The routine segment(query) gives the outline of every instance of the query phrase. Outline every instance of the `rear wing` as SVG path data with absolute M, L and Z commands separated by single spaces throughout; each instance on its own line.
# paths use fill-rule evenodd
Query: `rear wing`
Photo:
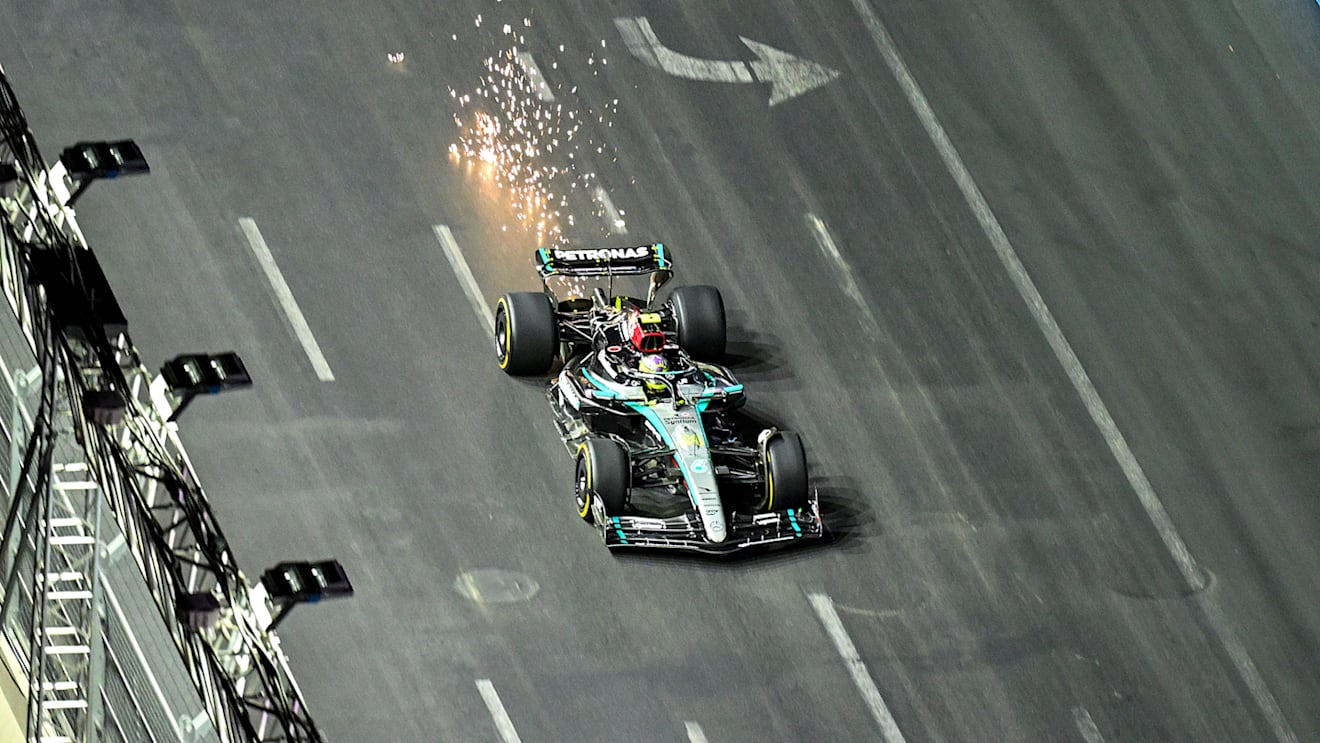
M 672 274 L 672 262 L 669 249 L 660 242 L 649 245 L 598 249 L 545 248 L 536 250 L 535 257 L 536 269 L 542 278 L 554 275 L 582 276 L 641 275 L 657 272 Z

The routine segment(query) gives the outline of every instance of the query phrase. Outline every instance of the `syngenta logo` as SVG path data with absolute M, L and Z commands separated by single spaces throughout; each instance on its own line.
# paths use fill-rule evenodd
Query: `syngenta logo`
M 651 247 L 632 247 L 628 248 L 569 250 L 554 249 L 553 253 L 554 259 L 568 261 L 603 261 L 627 259 L 636 259 L 648 257 L 651 253 Z

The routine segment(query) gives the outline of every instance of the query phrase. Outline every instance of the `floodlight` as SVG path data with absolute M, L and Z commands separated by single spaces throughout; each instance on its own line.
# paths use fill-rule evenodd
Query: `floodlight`
M 139 146 L 132 139 L 113 142 L 99 141 L 80 142 L 62 151 L 60 158 L 70 178 L 78 186 L 65 205 L 71 207 L 93 181 L 99 179 L 112 179 L 120 176 L 148 173 L 150 168 Z
M 197 394 L 217 394 L 221 392 L 248 388 L 252 386 L 252 380 L 241 359 L 234 351 L 217 354 L 188 354 L 179 356 L 166 363 L 161 370 L 161 377 L 170 391 L 182 398 L 178 408 L 173 411 L 169 419 L 175 421 Z
M 325 598 L 335 598 L 353 596 L 354 590 L 341 564 L 336 560 L 315 561 L 300 561 L 282 562 L 264 572 L 261 583 L 270 599 L 280 610 L 267 629 L 273 630 L 296 605 L 304 603 L 317 603 Z

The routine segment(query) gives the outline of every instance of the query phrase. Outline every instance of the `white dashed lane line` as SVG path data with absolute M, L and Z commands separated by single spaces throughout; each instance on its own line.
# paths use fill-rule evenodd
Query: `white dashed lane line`
M 515 55 L 515 60 L 523 70 L 537 97 L 544 102 L 553 102 L 555 97 L 531 53 L 523 50 L 516 50 Z
M 831 264 L 846 296 L 852 300 L 862 314 L 867 332 L 877 337 L 879 336 L 879 325 L 869 305 L 862 294 L 860 287 L 851 268 L 841 254 L 826 223 L 815 214 L 807 213 L 806 218 L 807 224 L 822 253 Z
M 318 377 L 323 381 L 334 381 L 334 376 L 294 296 L 254 220 L 245 217 L 239 219 L 240 226 L 254 255 L 266 276 L 285 315 L 297 339 L 302 346 Z
M 594 198 L 600 205 L 606 218 L 608 228 L 615 233 L 623 234 L 627 233 L 626 223 L 623 217 L 623 212 L 616 208 L 607 192 L 601 186 L 596 186 L 593 191 Z
M 1075 723 L 1085 743 L 1105 743 L 1105 740 L 1091 716 L 1089 712 L 1084 708 L 1080 707 L 1073 708 L 1073 715 Z
M 475 683 L 493 719 L 496 728 L 503 743 L 521 743 L 521 740 L 495 688 L 489 679 L 477 679 Z
M 865 703 L 879 727 L 884 743 L 905 743 L 905 739 L 850 637 L 845 629 L 830 597 L 824 594 L 814 593 L 807 597 L 846 666 Z
M 445 225 L 437 225 L 432 228 L 475 313 L 485 329 L 492 337 L 494 333 L 494 323 L 493 314 L 484 296 L 449 227 Z

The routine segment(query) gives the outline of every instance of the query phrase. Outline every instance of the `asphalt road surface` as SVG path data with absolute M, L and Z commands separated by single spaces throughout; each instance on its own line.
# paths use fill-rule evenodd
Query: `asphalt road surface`
M 1061 0 L 713 2 L 426 2 L 316 3 L 11 0 L 0 12 L 0 56 L 49 158 L 75 139 L 135 137 L 149 156 L 151 177 L 96 185 L 79 203 L 79 218 L 115 286 L 140 349 L 157 363 L 179 352 L 239 349 L 257 382 L 253 392 L 198 401 L 183 420 L 185 440 L 248 575 L 282 559 L 335 556 L 349 566 L 358 596 L 293 614 L 280 630 L 302 688 L 329 741 L 1223 741 L 1320 740 L 1320 557 L 1316 469 L 1320 446 L 1317 174 L 1320 170 L 1320 10 L 1310 0 Z M 497 372 L 479 301 L 536 285 L 529 253 L 558 233 L 579 247 L 666 241 L 683 283 L 718 283 L 730 308 L 732 360 L 760 414 L 803 433 L 834 537 L 828 545 L 741 561 L 607 554 L 571 509 L 570 470 L 536 383 Z M 528 74 L 499 55 L 515 47 L 530 55 L 546 87 L 508 99 L 533 117 L 518 124 L 499 106 L 504 84 Z M 824 67 L 757 56 L 758 42 Z

